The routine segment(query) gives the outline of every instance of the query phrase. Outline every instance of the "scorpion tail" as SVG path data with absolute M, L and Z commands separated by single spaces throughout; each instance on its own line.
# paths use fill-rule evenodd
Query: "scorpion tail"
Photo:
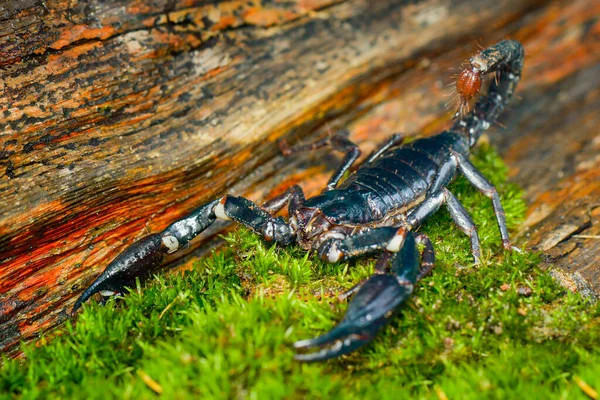
M 162 238 L 160 234 L 152 234 L 141 239 L 130 246 L 111 262 L 101 275 L 84 292 L 77 300 L 70 314 L 74 315 L 84 302 L 96 293 L 100 292 L 109 295 L 123 292 L 124 288 L 128 286 L 134 286 L 136 277 L 142 279 L 157 269 L 163 260 Z
M 397 309 L 411 294 L 419 273 L 419 255 L 413 235 L 409 233 L 406 238 L 404 246 L 391 260 L 390 273 L 373 275 L 365 282 L 351 300 L 344 318 L 337 326 L 327 333 L 317 338 L 299 341 L 294 344 L 295 349 L 308 349 L 318 347 L 323 349 L 312 353 L 296 354 L 295 359 L 301 361 L 321 361 L 349 353 L 354 350 L 371 342 L 381 328 L 386 325 Z

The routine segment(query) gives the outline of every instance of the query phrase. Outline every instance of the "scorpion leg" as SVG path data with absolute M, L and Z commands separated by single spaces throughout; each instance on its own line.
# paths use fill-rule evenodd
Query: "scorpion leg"
M 360 156 L 361 152 L 358 146 L 353 142 L 347 138 L 349 131 L 341 131 L 322 139 L 320 139 L 312 143 L 288 147 L 285 141 L 281 141 L 279 142 L 282 153 L 287 156 L 288 155 L 309 150 L 313 150 L 327 146 L 331 146 L 335 150 L 345 153 L 345 156 L 340 166 L 333 173 L 326 187 L 323 191 L 327 191 L 335 189 L 335 188 L 343 176 L 358 158 Z
M 474 263 L 479 264 L 481 256 L 481 250 L 479 237 L 477 232 L 477 228 L 472 219 L 466 210 L 454 195 L 446 189 L 443 190 L 446 198 L 446 206 L 452 218 L 458 227 L 467 235 L 468 235 L 471 241 L 471 251 L 474 258 Z
M 468 213 L 452 193 L 445 188 L 432 195 L 429 195 L 427 199 L 411 212 L 407 217 L 407 223 L 413 228 L 421 225 L 423 221 L 439 209 L 442 204 L 445 204 L 450 214 L 454 221 L 461 230 L 470 237 L 471 243 L 471 251 L 473 255 L 475 264 L 479 264 L 481 251 L 479 238 L 476 227 Z
M 467 158 L 456 152 L 452 152 L 450 157 L 443 163 L 438 170 L 436 178 L 431 188 L 431 192 L 436 192 L 441 190 L 449 183 L 450 179 L 454 174 L 457 168 L 478 190 L 491 199 L 499 228 L 504 248 L 508 250 L 513 248 L 510 243 L 504 210 L 501 204 L 499 195 L 496 189 L 475 167 Z M 472 240 L 472 249 L 478 248 L 478 239 L 469 232 L 475 232 L 474 224 L 464 208 L 459 203 L 457 199 L 452 196 L 451 202 L 446 205 L 454 210 L 453 218 L 462 230 L 470 236 Z M 457 218 L 467 224 L 468 228 L 458 222 Z
M 513 249 L 509 238 L 505 214 L 499 195 L 496 189 L 476 168 L 470 161 L 458 154 L 457 153 L 458 165 L 462 173 L 479 191 L 492 200 L 493 207 L 496 217 L 502 240 L 504 248 L 508 250 Z
M 413 232 L 405 231 L 404 245 L 396 252 L 391 254 L 386 249 L 383 256 L 384 264 L 389 264 L 389 272 L 373 275 L 360 285 L 350 303 L 342 321 L 328 333 L 313 339 L 297 341 L 293 346 L 297 349 L 308 349 L 317 347 L 322 349 L 314 353 L 296 354 L 295 359 L 302 361 L 319 361 L 337 357 L 352 351 L 371 342 L 380 329 L 388 322 L 398 308 L 410 295 L 422 271 L 429 269 L 432 253 L 428 254 L 425 266 L 420 267 L 419 258 L 419 253 Z M 388 269 L 386 265 L 378 269 Z
M 336 150 L 345 152 L 345 155 L 341 165 L 332 175 L 324 190 L 327 191 L 335 189 L 335 188 L 346 172 L 358 158 L 360 156 L 361 152 L 358 146 L 347 138 L 338 134 L 331 137 L 331 146 Z
M 425 276 L 432 271 L 435 263 L 435 254 L 432 242 L 426 234 L 418 233 L 420 234 L 415 234 L 416 242 L 424 246 L 421 256 L 421 268 L 417 280 L 421 280 Z
M 297 185 L 294 185 L 289 188 L 283 193 L 267 201 L 261 205 L 261 208 L 271 214 L 274 214 L 279 211 L 287 205 L 288 205 L 289 209 L 289 215 L 292 215 L 294 210 L 304 203 L 305 197 L 301 187 Z
M 391 148 L 401 144 L 405 138 L 399 134 L 394 134 L 378 149 L 376 150 L 366 159 L 365 164 L 371 163 L 375 160 L 382 154 Z
M 440 166 L 437 171 L 436 176 L 425 201 L 415 208 L 407 217 L 407 223 L 411 228 L 415 228 L 423 223 L 423 221 L 439 209 L 442 204 L 445 204 L 453 220 L 462 231 L 469 236 L 471 243 L 471 251 L 473 255 L 475 265 L 480 262 L 481 255 L 480 240 L 477 232 L 477 228 L 468 213 L 452 193 L 445 188 L 451 180 L 460 164 L 459 154 L 452 152 Z
M 172 253 L 184 247 L 191 240 L 211 225 L 218 219 L 227 220 L 233 220 L 246 226 L 262 236 L 267 240 L 286 245 L 294 240 L 294 229 L 280 217 L 274 218 L 267 212 L 249 200 L 242 197 L 225 196 L 199 207 L 186 216 L 169 225 L 164 231 L 147 236 L 135 242 L 115 258 L 95 281 L 84 292 L 77 300 L 72 310 L 73 315 L 87 299 L 96 293 L 100 292 L 106 295 L 123 292 L 125 287 L 134 286 L 137 278 L 144 279 L 160 268 L 164 255 Z M 301 201 L 297 189 L 291 189 L 288 198 L 297 201 Z

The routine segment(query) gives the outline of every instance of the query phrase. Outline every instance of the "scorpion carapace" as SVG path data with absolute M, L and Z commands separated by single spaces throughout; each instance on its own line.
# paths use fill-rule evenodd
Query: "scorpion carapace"
M 303 361 L 323 360 L 345 354 L 370 342 L 412 292 L 415 284 L 434 267 L 434 252 L 430 240 L 423 234 L 414 231 L 444 204 L 457 225 L 469 237 L 475 264 L 480 260 L 480 244 L 476 227 L 465 209 L 446 187 L 457 173 L 464 175 L 472 184 L 492 201 L 504 247 L 511 250 L 504 213 L 497 191 L 468 160 L 469 150 L 481 135 L 497 118 L 512 96 L 521 74 L 524 57 L 522 45 L 518 41 L 504 40 L 482 51 L 470 59 L 469 73 L 480 77 L 494 72 L 487 94 L 480 97 L 470 112 L 465 115 L 458 114 L 451 128 L 435 136 L 419 139 L 403 146 L 401 135 L 394 135 L 341 184 L 340 180 L 360 155 L 360 149 L 343 134 L 339 133 L 311 144 L 289 148 L 282 143 L 282 149 L 285 154 L 329 145 L 345 153 L 343 163 L 334 173 L 322 193 L 306 200 L 300 187 L 294 185 L 281 195 L 259 206 L 247 199 L 227 195 L 200 206 L 185 217 L 174 222 L 162 232 L 146 236 L 129 247 L 115 259 L 74 304 L 73 313 L 93 294 L 100 292 L 105 295 L 123 291 L 126 286 L 134 285 L 135 279 L 147 277 L 160 267 L 164 254 L 176 252 L 218 219 L 235 221 L 246 226 L 269 241 L 282 245 L 296 243 L 304 249 L 316 251 L 321 258 L 331 263 L 377 253 L 376 273 L 341 296 L 346 297 L 353 295 L 344 319 L 331 331 L 314 339 L 298 341 L 293 345 L 304 352 L 296 354 L 296 359 Z M 289 220 L 273 215 L 288 206 Z M 470 96 L 480 88 L 465 88 Z M 317 347 L 319 351 L 308 353 L 304 350 Z

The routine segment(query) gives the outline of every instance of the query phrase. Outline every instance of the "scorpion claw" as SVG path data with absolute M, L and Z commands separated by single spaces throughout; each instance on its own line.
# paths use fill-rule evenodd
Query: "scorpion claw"
M 413 289 L 413 284 L 390 275 L 374 275 L 366 281 L 350 302 L 345 316 L 340 324 L 327 333 L 314 339 L 297 341 L 293 346 L 297 349 L 307 349 L 321 346 L 322 350 L 312 353 L 296 354 L 295 359 L 301 361 L 320 361 L 340 356 L 348 353 L 371 342 L 377 333 L 387 322 L 401 303 L 409 297 Z
M 307 362 L 321 361 L 337 357 L 351 352 L 356 349 L 357 349 L 370 342 L 373 338 L 372 336 L 355 334 L 351 334 L 342 340 L 335 340 L 331 346 L 322 349 L 316 352 L 303 354 L 298 354 L 294 355 L 294 359 L 298 361 Z M 295 348 L 307 348 L 317 346 L 311 343 L 313 340 L 304 340 L 296 343 Z M 320 337 L 315 339 L 314 340 L 318 340 L 326 335 Z
M 100 293 L 105 297 L 124 292 L 123 291 L 126 286 L 134 286 L 136 282 L 136 277 L 144 278 L 159 267 L 162 261 L 164 252 L 162 241 L 162 236 L 159 234 L 152 234 L 141 239 L 130 246 L 112 261 L 104 271 L 84 292 L 77 300 L 71 312 L 72 316 L 81 307 L 83 303 L 96 293 Z

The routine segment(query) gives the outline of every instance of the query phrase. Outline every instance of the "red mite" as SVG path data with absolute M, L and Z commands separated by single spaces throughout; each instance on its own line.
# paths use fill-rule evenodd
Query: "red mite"
M 456 90 L 459 96 L 459 100 L 460 102 L 459 106 L 461 110 L 464 106 L 468 106 L 468 102 L 480 91 L 482 83 L 480 72 L 474 68 L 470 67 L 463 70 L 459 75 L 456 81 Z

